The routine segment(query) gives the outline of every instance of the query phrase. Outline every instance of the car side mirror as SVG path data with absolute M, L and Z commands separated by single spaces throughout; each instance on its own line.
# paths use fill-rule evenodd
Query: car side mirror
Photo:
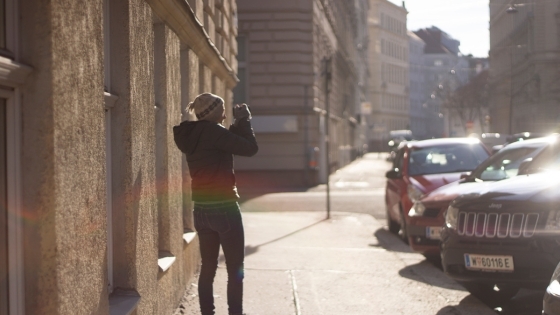
M 386 172 L 385 176 L 389 179 L 400 179 L 402 176 L 399 169 L 397 168 L 390 170 Z
M 531 171 L 531 163 L 533 159 L 532 158 L 528 158 L 521 162 L 521 163 L 518 169 L 518 175 L 525 175 L 530 173 Z
M 470 174 L 468 173 L 463 173 L 460 175 L 460 179 L 465 179 L 469 178 Z

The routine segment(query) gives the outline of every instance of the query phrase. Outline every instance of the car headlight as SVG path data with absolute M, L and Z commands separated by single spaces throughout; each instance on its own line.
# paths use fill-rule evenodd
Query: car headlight
M 409 212 L 409 216 L 411 217 L 418 216 L 422 216 L 426 208 L 422 202 L 416 202 L 412 207 Z
M 555 296 L 560 297 L 560 281 L 559 283 L 560 277 L 560 270 L 559 266 L 557 266 L 551 278 L 550 283 L 546 289 L 548 293 Z
M 458 215 L 459 209 L 452 206 L 449 206 L 445 214 L 445 218 L 446 226 L 451 229 L 456 229 L 457 227 Z
M 549 213 L 545 227 L 545 230 L 549 231 L 560 230 L 560 211 L 555 210 L 551 210 Z
M 407 192 L 410 200 L 414 203 L 418 202 L 422 196 L 423 194 L 418 188 L 413 185 L 411 185 L 409 184 L 407 188 Z

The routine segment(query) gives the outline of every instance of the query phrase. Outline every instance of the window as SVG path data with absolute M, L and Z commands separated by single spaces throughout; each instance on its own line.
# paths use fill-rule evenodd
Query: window
M 0 48 L 5 49 L 7 40 L 6 39 L 6 14 L 5 10 L 6 6 L 6 0 L 0 0 Z
M 15 22 L 15 18 L 17 15 L 17 1 L 13 0 L 0 0 L 0 54 L 11 59 L 16 59 L 17 53 L 17 25 Z
M 6 135 L 7 131 L 6 120 L 6 99 L 0 99 L 0 315 L 7 315 L 9 312 L 9 298 L 8 247 L 8 242 L 7 191 L 7 152 Z
M 500 155 L 495 157 L 490 164 L 483 168 L 477 168 L 475 177 L 485 181 L 492 181 L 506 179 L 518 175 L 519 167 L 524 160 L 533 156 L 540 150 L 540 148 L 534 147 L 528 147 L 526 148 L 522 148 L 503 151 Z
M 106 160 L 106 204 L 107 226 L 107 268 L 108 292 L 111 293 L 114 287 L 113 272 L 113 264 L 114 258 L 113 247 L 113 215 L 112 206 L 113 202 L 112 197 L 112 165 L 111 120 L 112 108 L 117 99 L 117 96 L 111 94 L 111 64 L 110 33 L 110 9 L 109 0 L 104 0 L 103 6 L 104 21 L 103 19 L 104 35 L 104 96 L 105 100 L 104 104 L 105 118 L 105 138 Z
M 443 173 L 462 172 L 471 171 L 489 156 L 482 145 L 458 144 L 451 144 L 424 148 L 419 148 L 412 151 L 409 157 L 409 175 L 419 175 Z
M 235 104 L 247 103 L 247 52 L 246 45 L 247 41 L 245 36 L 237 36 L 238 48 L 238 75 L 239 81 L 233 91 L 234 95 L 233 99 Z

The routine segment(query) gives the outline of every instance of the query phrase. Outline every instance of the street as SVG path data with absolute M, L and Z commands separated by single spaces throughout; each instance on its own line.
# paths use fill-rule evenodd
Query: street
M 445 277 L 437 261 L 430 262 L 420 255 L 412 252 L 398 237 L 388 232 L 386 227 L 384 205 L 384 174 L 390 166 L 384 154 L 370 153 L 331 175 L 331 221 L 325 221 L 326 213 L 325 185 L 321 185 L 304 192 L 251 193 L 241 192 L 245 198 L 241 205 L 246 229 L 246 282 L 245 305 L 253 311 L 248 314 L 290 314 L 294 308 L 296 315 L 309 314 L 485 314 L 531 315 L 541 314 L 543 291 L 523 290 L 509 302 L 502 305 L 487 305 L 482 310 L 479 305 L 484 305 L 453 281 Z M 218 314 L 225 311 L 225 261 L 221 255 L 215 288 Z M 183 299 L 181 307 L 175 314 L 197 314 L 196 284 L 192 286 Z M 288 211 L 298 215 L 285 215 Z

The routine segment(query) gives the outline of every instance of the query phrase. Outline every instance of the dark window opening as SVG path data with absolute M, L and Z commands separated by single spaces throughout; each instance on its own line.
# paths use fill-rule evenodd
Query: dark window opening
M 6 136 L 7 132 L 6 111 L 6 100 L 2 99 L 0 101 L 0 315 L 8 315 L 9 300 L 8 291 L 9 280 L 8 277 L 8 242 L 7 193 L 7 145 Z

